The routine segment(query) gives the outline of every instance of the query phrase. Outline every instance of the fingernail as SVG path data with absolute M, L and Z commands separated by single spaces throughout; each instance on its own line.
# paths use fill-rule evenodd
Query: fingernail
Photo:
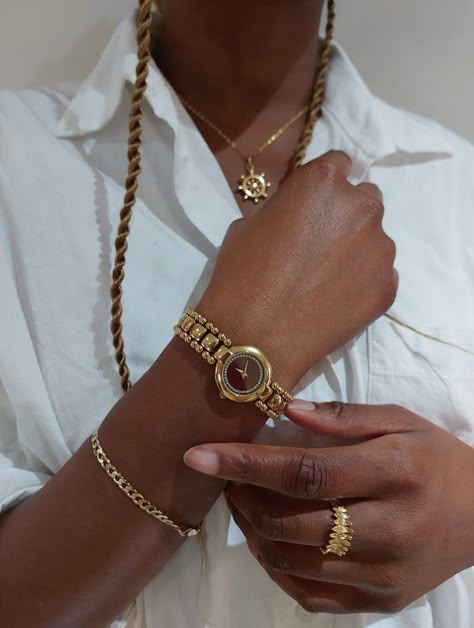
M 201 446 L 197 446 L 190 449 L 184 454 L 183 459 L 186 465 L 198 471 L 208 475 L 215 475 L 218 473 L 219 461 L 217 453 L 210 449 Z
M 313 412 L 316 408 L 315 403 L 306 400 L 298 399 L 294 399 L 288 406 L 288 408 L 294 411 L 299 412 Z

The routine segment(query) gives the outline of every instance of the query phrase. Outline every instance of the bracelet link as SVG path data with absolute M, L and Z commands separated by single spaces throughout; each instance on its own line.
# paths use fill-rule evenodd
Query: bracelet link
M 97 460 L 104 471 L 127 496 L 132 502 L 147 514 L 151 516 L 175 530 L 181 537 L 188 537 L 197 535 L 201 531 L 202 524 L 195 528 L 177 524 L 144 497 L 138 490 L 133 487 L 111 462 L 106 455 L 102 447 L 99 439 L 98 430 L 96 430 L 91 437 L 92 450 Z
M 188 307 L 173 329 L 175 334 L 185 341 L 211 365 L 216 364 L 216 381 L 221 391 L 221 397 L 231 399 L 235 401 L 254 401 L 257 408 L 271 418 L 277 418 L 285 409 L 287 404 L 293 399 L 290 393 L 275 382 L 270 382 L 271 367 L 268 361 L 258 349 L 247 347 L 233 347 L 231 339 L 222 332 L 211 322 L 194 309 Z M 230 385 L 225 365 L 228 360 L 236 360 L 241 356 L 248 357 L 247 366 L 251 363 L 258 368 L 263 379 L 247 391 L 234 388 Z M 249 376 L 246 366 L 239 369 L 237 365 L 235 370 L 241 374 L 243 379 Z M 268 374 L 263 377 L 264 372 Z

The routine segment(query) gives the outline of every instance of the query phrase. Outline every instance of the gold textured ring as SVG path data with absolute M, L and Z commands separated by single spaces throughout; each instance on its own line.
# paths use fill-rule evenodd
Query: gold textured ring
M 328 543 L 325 547 L 320 547 L 321 552 L 324 554 L 333 553 L 341 557 L 346 555 L 351 547 L 352 535 L 352 525 L 349 513 L 345 507 L 341 505 L 335 500 L 330 501 L 333 513 L 333 523 Z

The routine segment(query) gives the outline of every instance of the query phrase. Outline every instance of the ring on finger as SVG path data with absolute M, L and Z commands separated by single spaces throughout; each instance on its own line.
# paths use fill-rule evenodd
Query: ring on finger
M 341 557 L 345 556 L 350 549 L 352 538 L 352 525 L 350 516 L 346 508 L 340 504 L 337 500 L 331 500 L 330 502 L 333 513 L 333 522 L 328 542 L 324 547 L 320 547 L 321 552 L 325 555 L 329 553 L 333 553 Z

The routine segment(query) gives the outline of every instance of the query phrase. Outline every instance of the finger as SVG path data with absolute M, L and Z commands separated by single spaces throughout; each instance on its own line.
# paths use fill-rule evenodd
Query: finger
M 361 190 L 371 195 L 376 197 L 378 199 L 383 202 L 383 194 L 379 187 L 372 183 L 368 182 L 363 182 L 354 187 L 356 187 Z
M 319 403 L 296 399 L 287 406 L 285 412 L 286 416 L 299 425 L 316 433 L 340 437 L 345 439 L 364 440 L 372 439 L 392 434 L 406 433 L 420 430 L 425 423 L 423 419 L 403 408 L 393 405 L 365 405 L 349 404 L 338 401 L 327 403 Z
M 218 443 L 201 445 L 188 450 L 184 456 L 184 462 L 192 468 L 203 473 L 229 480 L 250 484 L 302 499 L 324 499 L 342 497 L 376 497 L 391 489 L 394 483 L 393 472 L 397 467 L 393 459 L 395 449 L 383 446 L 372 447 L 368 441 L 360 444 L 334 448 L 314 449 L 283 447 L 241 443 Z
M 269 541 L 257 536 L 255 532 L 248 522 L 238 510 L 231 507 L 231 513 L 236 523 L 246 538 L 249 550 L 258 562 L 267 570 L 284 574 L 297 576 L 309 580 L 314 580 L 334 583 L 355 585 L 362 584 L 361 572 L 366 566 L 346 557 L 344 559 L 332 554 L 323 555 L 318 547 L 314 548 L 286 543 L 281 543 Z
M 228 505 L 238 510 L 250 524 L 258 535 L 264 539 L 311 546 L 322 546 L 326 543 L 333 521 L 333 516 L 330 504 L 326 501 L 303 500 L 289 497 L 264 489 L 245 484 L 231 483 L 226 490 L 226 497 Z
M 319 583 L 323 582 L 332 584 L 353 586 L 371 596 L 382 597 L 399 593 L 399 587 L 394 586 L 393 577 L 390 567 L 377 556 L 356 553 L 351 546 L 350 554 L 344 557 L 340 557 L 333 554 L 323 555 L 318 548 L 309 548 L 305 546 L 269 541 L 258 536 L 253 528 L 241 513 L 230 503 L 230 509 L 232 516 L 246 538 L 249 551 L 275 582 L 282 582 L 283 578 L 290 577 L 305 581 L 307 585 L 315 581 Z
M 268 540 L 320 547 L 326 545 L 334 520 L 330 504 L 324 501 L 303 500 L 293 498 L 245 484 L 231 483 L 226 491 L 227 502 L 237 509 L 246 519 L 254 529 L 258 536 Z M 378 501 L 367 501 L 345 500 L 344 505 L 348 510 L 354 532 L 351 551 L 359 553 L 382 553 L 385 543 L 386 519 Z
M 377 603 L 375 598 L 357 587 L 330 583 L 320 581 L 316 582 L 270 570 L 263 566 L 268 575 L 276 584 L 299 604 L 302 608 L 311 613 L 328 613 L 333 614 L 369 612 L 382 612 L 382 604 Z
M 352 166 L 352 161 L 350 157 L 344 152 L 336 150 L 331 150 L 317 159 L 328 162 L 336 166 L 343 174 L 346 178 L 349 176 Z

